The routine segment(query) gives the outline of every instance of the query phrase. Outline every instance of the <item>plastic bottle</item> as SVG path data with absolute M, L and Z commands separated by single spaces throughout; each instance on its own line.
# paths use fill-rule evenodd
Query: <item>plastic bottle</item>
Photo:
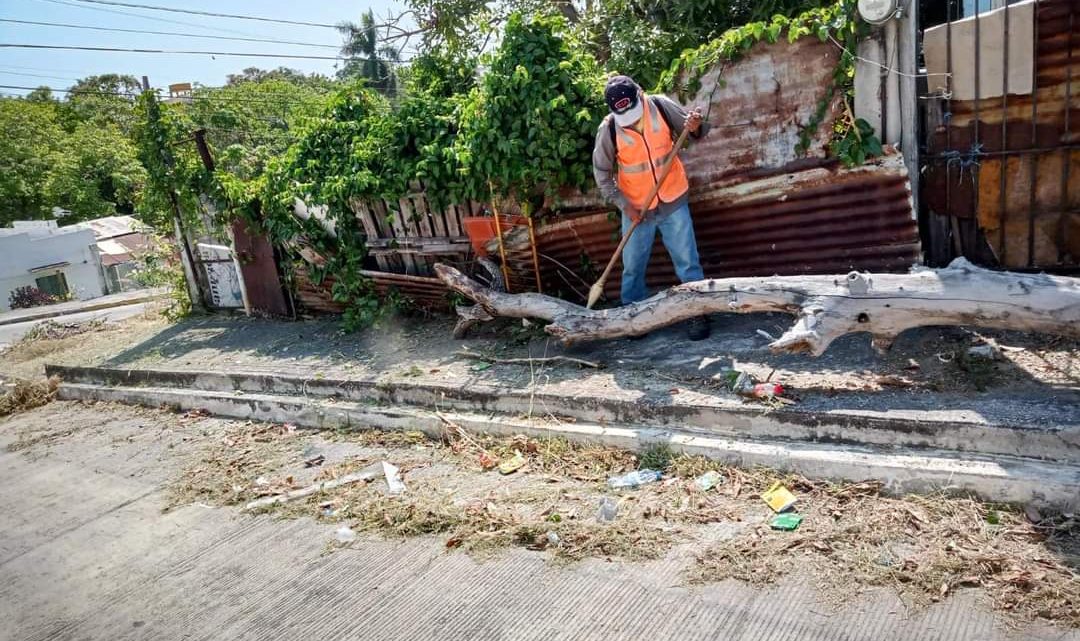
M 596 519 L 600 522 L 610 522 L 616 519 L 618 511 L 618 504 L 613 498 L 605 496 L 600 500 Z
M 618 477 L 611 477 L 608 482 L 609 486 L 614 489 L 627 488 L 633 488 L 660 480 L 662 473 L 658 471 L 649 469 L 640 469 L 628 473 Z
M 759 383 L 754 385 L 751 391 L 751 395 L 756 398 L 770 398 L 783 395 L 784 389 L 779 383 Z

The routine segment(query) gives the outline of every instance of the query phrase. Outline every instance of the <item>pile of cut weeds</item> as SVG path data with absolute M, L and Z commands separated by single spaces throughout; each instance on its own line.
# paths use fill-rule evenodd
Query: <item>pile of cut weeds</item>
M 895 588 L 912 606 L 934 602 L 963 587 L 982 587 L 998 609 L 1023 620 L 1040 618 L 1080 628 L 1080 523 L 1068 515 L 1044 515 L 949 495 L 889 497 L 877 483 L 819 483 L 766 468 L 741 469 L 659 448 L 640 453 L 560 440 L 473 435 L 449 423 L 443 439 L 429 440 L 420 433 L 368 431 L 333 434 L 334 442 L 353 441 L 367 452 L 362 458 L 329 465 L 315 479 L 334 478 L 384 458 L 400 466 L 408 490 L 393 496 L 380 476 L 267 509 L 280 516 L 308 517 L 387 537 L 438 536 L 446 547 L 484 556 L 514 547 L 548 551 L 554 558 L 572 561 L 590 557 L 641 560 L 661 558 L 678 549 L 695 550 L 686 573 L 692 583 L 736 578 L 761 586 L 791 575 L 813 577 L 829 601 L 840 603 L 869 585 Z M 184 476 L 182 497 L 231 504 L 296 487 L 289 464 L 298 464 L 298 455 L 288 456 L 278 439 L 322 438 L 246 426 L 238 437 L 217 441 L 214 457 L 203 457 L 199 469 Z M 794 532 L 773 531 L 767 526 L 772 514 L 760 494 L 779 480 L 799 497 L 795 508 L 805 519 Z M 645 464 L 666 466 L 664 480 L 632 490 L 611 491 L 605 480 Z M 719 471 L 723 481 L 705 492 L 693 480 L 707 471 Z M 600 520 L 598 505 L 604 498 L 618 506 L 613 521 Z M 501 476 L 496 467 L 520 454 L 524 462 L 514 473 Z M 265 455 L 252 445 L 260 433 L 275 445 Z M 716 524 L 725 524 L 723 538 L 717 541 Z M 257 485 L 260 474 L 274 480 Z
M 16 379 L 13 384 L 0 395 L 0 417 L 35 408 L 49 403 L 55 398 L 60 379 L 54 377 L 46 379 L 34 380 Z
M 1026 619 L 1042 618 L 1080 628 L 1080 522 L 1070 516 L 1037 517 L 1036 523 L 1022 510 L 943 494 L 897 498 L 883 496 L 877 483 L 837 484 L 816 483 L 800 478 L 787 481 L 800 497 L 799 510 L 806 518 L 797 531 L 779 535 L 762 524 L 703 551 L 690 573 L 691 581 L 706 582 L 735 578 L 757 585 L 770 584 L 794 572 L 810 574 L 831 599 L 840 602 L 867 586 L 889 586 L 918 606 L 938 601 L 959 587 L 981 587 L 990 595 L 996 608 Z

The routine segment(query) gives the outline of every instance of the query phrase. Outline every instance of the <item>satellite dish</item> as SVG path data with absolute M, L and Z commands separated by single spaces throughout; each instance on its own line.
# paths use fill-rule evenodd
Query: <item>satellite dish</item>
M 899 0 L 858 0 L 857 9 L 862 19 L 866 22 L 873 25 L 881 25 L 893 18 L 899 11 L 898 4 Z

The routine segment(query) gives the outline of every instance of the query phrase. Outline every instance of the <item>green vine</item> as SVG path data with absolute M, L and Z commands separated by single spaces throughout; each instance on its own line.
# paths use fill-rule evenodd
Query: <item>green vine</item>
M 509 18 L 500 46 L 485 62 L 489 68 L 481 83 L 463 103 L 460 115 L 461 129 L 454 145 L 462 176 L 463 198 L 487 199 L 492 189 L 498 194 L 525 200 L 565 187 L 586 188 L 591 180 L 591 152 L 596 129 L 606 111 L 602 97 L 604 77 L 600 66 L 572 37 L 562 16 L 525 17 L 516 13 Z
M 366 239 L 351 206 L 356 201 L 384 200 L 392 206 L 420 182 L 435 206 L 468 200 L 488 200 L 493 194 L 517 198 L 530 210 L 548 193 L 564 186 L 587 187 L 591 179 L 590 162 L 593 137 L 604 112 L 602 93 L 603 75 L 598 64 L 574 41 L 563 18 L 551 16 L 527 17 L 514 15 L 508 20 L 500 46 L 480 63 L 487 69 L 479 86 L 472 86 L 477 61 L 440 53 L 429 54 L 413 62 L 405 74 L 405 97 L 395 106 L 362 85 L 352 85 L 335 95 L 325 116 L 309 122 L 283 157 L 270 160 L 261 187 L 262 226 L 275 242 L 285 244 L 301 237 L 328 261 L 310 271 L 317 282 L 333 276 L 333 297 L 346 305 L 346 328 L 360 328 L 377 320 L 379 307 L 375 289 L 360 273 L 367 257 Z M 291 212 L 296 199 L 310 205 L 325 206 L 335 234 L 328 234 L 319 221 L 297 219 Z
M 684 51 L 661 76 L 658 90 L 677 93 L 683 101 L 701 91 L 701 77 L 717 64 L 738 60 L 759 42 L 775 43 L 784 37 L 791 43 L 808 36 L 815 36 L 823 42 L 834 41 L 843 47 L 826 92 L 818 101 L 809 121 L 801 127 L 795 150 L 799 156 L 807 153 L 818 130 L 827 117 L 829 109 L 838 93 L 844 103 L 845 116 L 839 120 L 829 147 L 830 153 L 848 167 L 862 164 L 866 159 L 882 153 L 881 144 L 868 123 L 852 116 L 849 104 L 852 95 L 855 65 L 854 53 L 860 36 L 864 35 L 865 25 L 858 19 L 855 0 L 842 0 L 832 5 L 807 11 L 795 17 L 774 16 L 771 21 L 758 21 L 729 30 L 718 38 L 696 49 Z

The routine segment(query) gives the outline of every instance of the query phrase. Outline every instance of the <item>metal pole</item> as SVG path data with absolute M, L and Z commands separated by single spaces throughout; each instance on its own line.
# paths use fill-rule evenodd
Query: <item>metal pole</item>
M 205 302 L 203 298 L 201 287 L 194 270 L 195 260 L 187 238 L 178 197 L 171 184 L 168 188 L 168 193 L 173 212 L 174 233 L 181 249 L 181 261 L 184 271 L 192 309 L 201 311 L 205 309 Z M 159 146 L 159 151 L 167 171 L 171 171 L 174 162 L 164 146 Z M 149 91 L 149 81 L 147 76 L 143 76 L 143 89 Z
M 245 314 L 250 317 L 252 312 L 242 268 L 236 249 L 235 236 L 231 224 L 225 224 L 226 232 L 230 243 L 228 249 L 236 272 Z M 194 140 L 204 166 L 211 175 L 215 170 L 215 164 L 210 150 L 205 138 L 206 131 L 202 129 L 194 131 Z
M 1038 86 L 1039 20 L 1039 8 L 1040 2 L 1036 0 L 1033 5 L 1033 20 L 1032 84 L 1031 141 L 1031 148 L 1038 148 L 1038 135 L 1037 108 Z M 1027 239 L 1028 251 L 1027 267 L 1034 266 L 1034 230 L 1035 212 L 1037 208 L 1037 194 L 1038 154 L 1032 154 L 1031 163 L 1028 222 L 1028 235 Z
M 1000 151 L 1005 152 L 1008 148 L 1007 130 L 1008 112 L 1009 45 L 1010 34 L 1009 29 L 1010 9 L 1005 6 L 1003 19 L 1002 110 L 1001 135 Z M 1006 227 L 1008 203 L 1007 198 L 1007 168 L 1009 156 L 1003 153 L 1000 160 L 1000 181 L 999 190 L 1000 194 L 999 231 L 999 265 L 1004 268 L 1004 262 L 1006 238 Z

